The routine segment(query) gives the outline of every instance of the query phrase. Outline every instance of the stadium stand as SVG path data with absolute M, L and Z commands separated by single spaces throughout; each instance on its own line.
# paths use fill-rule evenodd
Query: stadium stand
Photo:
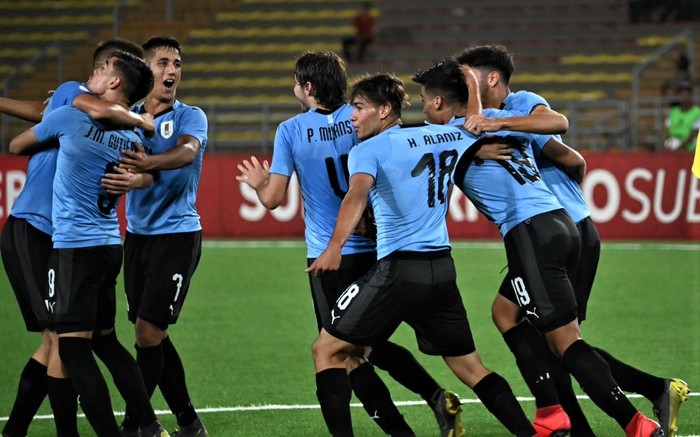
M 554 106 L 577 121 L 573 133 L 579 146 L 593 149 L 629 146 L 624 130 L 630 126 L 619 114 L 629 117 L 634 67 L 684 28 L 684 23 L 649 23 L 629 24 L 623 2 L 604 0 L 549 0 L 482 2 L 444 0 L 434 5 L 417 0 L 380 0 L 375 3 L 379 35 L 367 61 L 348 66 L 351 77 L 366 71 L 393 71 L 405 80 L 414 99 L 418 92 L 409 79 L 418 70 L 471 44 L 502 43 L 515 53 L 517 68 L 511 88 L 531 90 L 545 96 Z M 263 0 L 175 2 L 170 21 L 165 21 L 162 0 L 128 0 L 119 24 L 119 35 L 141 42 L 153 33 L 170 33 L 182 40 L 185 50 L 184 79 L 179 91 L 180 99 L 203 107 L 210 114 L 212 150 L 269 150 L 276 125 L 299 109 L 291 94 L 294 57 L 304 50 L 341 50 L 340 39 L 353 31 L 349 23 L 358 6 L 357 0 Z M 86 77 L 84 58 L 96 41 L 111 36 L 111 16 L 116 0 L 18 1 L 0 0 L 0 10 L 12 10 L 16 19 L 2 18 L 6 31 L 0 38 L 0 77 L 12 74 L 7 65 L 16 65 L 44 50 L 54 41 L 62 41 L 65 79 Z M 13 77 L 7 94 L 19 98 L 40 98 L 56 81 L 56 62 L 50 49 L 42 60 Z M 673 63 L 669 56 L 662 56 L 642 73 L 640 93 L 643 98 L 657 98 L 662 83 L 672 74 Z M 423 120 L 416 104 L 405 113 L 408 121 Z M 658 126 L 658 116 L 642 123 Z M 693 35 L 696 51 L 700 46 L 697 33 Z M 700 77 L 696 63 L 694 78 Z

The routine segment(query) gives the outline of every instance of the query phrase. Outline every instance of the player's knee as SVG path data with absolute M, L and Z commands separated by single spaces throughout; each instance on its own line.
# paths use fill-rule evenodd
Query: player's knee
M 141 319 L 137 319 L 135 327 L 136 331 L 136 344 L 141 348 L 156 346 L 162 342 L 167 335 L 167 331 L 163 330 L 152 324 Z
M 492 319 L 494 324 L 502 334 L 516 326 L 521 319 L 521 313 L 519 307 L 508 300 L 498 295 L 492 305 Z

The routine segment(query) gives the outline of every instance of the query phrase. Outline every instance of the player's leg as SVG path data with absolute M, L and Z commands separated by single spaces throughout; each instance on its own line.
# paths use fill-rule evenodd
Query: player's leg
M 77 425 L 75 413 L 77 403 L 72 386 L 65 375 L 61 375 L 59 379 L 67 384 L 56 383 L 47 372 L 52 345 L 52 338 L 47 330 L 49 326 L 46 302 L 48 260 L 52 250 L 51 236 L 40 231 L 25 220 L 10 216 L 5 224 L 0 241 L 0 249 L 5 270 L 15 295 L 28 331 L 41 333 L 41 344 L 27 363 L 22 371 L 15 401 L 8 419 L 3 429 L 3 436 L 26 435 L 30 422 L 46 396 L 54 393 L 66 400 L 59 409 L 54 409 L 57 433 L 68 436 L 77 435 Z
M 466 312 L 456 281 L 456 273 L 453 260 L 448 251 L 431 254 L 429 259 L 406 261 L 403 266 L 402 277 L 410 286 L 404 286 L 402 292 L 410 302 L 406 304 L 410 312 L 405 321 L 414 328 L 420 349 L 423 353 L 442 356 L 448 366 L 463 383 L 472 389 L 489 411 L 513 434 L 532 436 L 535 432 L 508 384 L 501 376 L 487 369 L 482 363 L 477 353 Z M 461 429 L 456 429 L 455 435 L 460 435 Z
M 99 436 L 119 436 L 119 429 L 113 414 L 111 401 L 108 388 L 94 357 L 91 342 L 91 336 L 96 324 L 99 291 L 104 282 L 104 271 L 110 269 L 118 271 L 121 263 L 121 256 L 113 257 L 114 253 L 105 249 L 111 246 L 76 249 L 60 249 L 55 251 L 56 257 L 50 261 L 50 270 L 55 276 L 55 296 L 56 300 L 52 316 L 59 338 L 59 352 L 61 360 L 71 378 L 73 385 L 81 400 L 81 407 L 93 428 Z
M 155 236 L 131 236 L 135 246 L 133 256 L 137 263 L 124 266 L 130 270 L 130 278 L 139 275 L 141 280 L 125 281 L 127 287 L 142 285 L 141 290 L 126 290 L 130 305 L 129 312 L 130 319 L 135 321 L 137 361 L 142 372 L 147 391 L 151 394 L 157 384 L 177 421 L 179 430 L 174 434 L 181 436 L 207 436 L 206 429 L 197 414 L 192 404 L 187 386 L 184 366 L 177 350 L 167 332 L 169 326 L 176 323 L 189 291 L 190 283 L 201 256 L 201 231 L 189 233 L 167 234 Z M 132 301 L 137 304 L 132 308 Z M 132 255 L 131 249 L 127 255 Z
M 394 417 L 400 416 L 389 391 L 385 384 L 376 373 L 373 364 L 369 362 L 363 356 L 349 356 L 345 362 L 345 366 L 350 385 L 344 384 L 336 386 L 334 396 L 338 399 L 347 399 L 349 405 L 352 390 L 362 404 L 368 414 L 385 432 L 390 433 Z M 309 276 L 310 284 L 317 323 L 320 332 L 324 323 L 330 323 L 332 318 L 332 306 L 349 285 L 358 278 L 366 274 L 376 261 L 376 251 L 343 255 L 339 271 L 325 274 L 320 277 Z M 343 407 L 343 411 L 337 410 L 335 414 L 339 429 L 351 429 L 351 421 L 349 410 Z M 307 259 L 309 266 L 315 259 Z

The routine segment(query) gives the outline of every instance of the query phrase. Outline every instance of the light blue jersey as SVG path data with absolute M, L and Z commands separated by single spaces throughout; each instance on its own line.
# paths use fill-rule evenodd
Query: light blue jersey
M 580 186 L 562 169 L 542 154 L 543 144 L 533 143 L 533 152 L 543 180 L 571 216 L 574 222 L 577 223 L 588 217 L 590 213 Z M 510 93 L 504 100 L 503 109 L 529 115 L 536 106 L 540 105 L 549 106 L 546 100 L 535 93 L 524 91 L 520 91 L 516 93 Z
M 442 250 L 450 247 L 446 222 L 448 203 L 448 189 L 453 182 L 453 174 L 459 155 L 475 141 L 475 137 L 463 130 L 454 127 L 438 125 L 428 125 L 417 127 L 394 127 L 360 143 L 350 152 L 349 163 L 350 174 L 365 173 L 374 177 L 375 182 L 369 193 L 369 199 L 373 208 L 377 225 L 377 250 L 379 260 L 396 251 L 418 251 L 422 252 Z
M 511 160 L 506 161 L 486 160 L 475 160 L 473 147 L 467 150 L 461 157 L 455 176 L 455 183 L 486 218 L 498 226 L 500 233 L 504 236 L 518 224 L 536 215 L 563 208 L 542 180 L 537 166 L 534 161 L 531 143 L 547 141 L 550 137 L 518 132 L 501 131 L 483 135 L 479 142 L 488 143 L 490 137 L 509 139 L 514 150 Z M 501 117 L 514 115 L 496 110 L 486 110 L 483 115 Z M 463 117 L 452 120 L 449 124 L 460 125 L 464 123 Z
M 119 197 L 107 194 L 100 184 L 104 174 L 117 165 L 122 149 L 135 150 L 134 143 L 138 140 L 138 136 L 133 130 L 112 130 L 102 123 L 91 119 L 88 115 L 74 107 L 64 106 L 48 114 L 34 129 L 36 137 L 39 142 L 58 140 L 60 144 L 53 186 L 53 235 L 54 249 L 77 248 L 121 244 L 116 208 Z
M 10 213 L 14 217 L 26 220 L 33 226 L 43 232 L 50 235 L 52 231 L 52 187 L 58 153 L 57 146 L 38 152 L 30 157 L 24 187 L 14 203 Z M 89 93 L 88 89 L 78 82 L 66 82 L 56 89 L 43 113 L 43 118 L 57 108 L 67 105 L 71 105 L 74 99 L 80 94 Z
M 141 133 L 141 141 L 148 154 L 161 154 L 177 146 L 178 138 L 183 135 L 188 135 L 197 139 L 202 145 L 193 163 L 178 169 L 159 171 L 154 183 L 148 188 L 132 191 L 127 194 L 126 213 L 128 224 L 127 228 L 128 232 L 141 235 L 153 235 L 188 232 L 193 232 L 201 230 L 200 218 L 195 205 L 202 167 L 203 155 L 206 147 L 208 122 L 205 113 L 199 108 L 176 101 L 170 109 L 153 117 L 156 129 L 154 137 L 148 138 Z M 134 108 L 135 112 L 143 113 L 143 104 Z
M 348 189 L 348 154 L 358 141 L 349 118 L 353 110 L 352 106 L 346 104 L 331 112 L 314 108 L 281 123 L 277 130 L 274 145 L 274 150 L 270 172 L 288 177 L 296 172 L 304 201 L 305 238 L 307 246 L 307 258 L 316 258 L 324 251 L 334 230 L 337 216 L 343 198 Z M 375 251 L 375 241 L 352 234 L 342 250 L 342 255 Z

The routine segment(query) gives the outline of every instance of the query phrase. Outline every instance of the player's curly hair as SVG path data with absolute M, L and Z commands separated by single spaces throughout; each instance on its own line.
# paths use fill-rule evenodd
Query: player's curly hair
M 402 108 L 408 104 L 408 98 L 403 81 L 394 75 L 387 73 L 376 73 L 378 74 L 361 76 L 353 85 L 349 94 L 349 101 L 353 101 L 355 97 L 360 96 L 377 105 L 390 104 L 392 108 L 392 112 L 395 116 L 401 117 Z
M 513 55 L 505 46 L 497 44 L 485 45 L 472 47 L 468 48 L 453 56 L 459 64 L 467 65 L 473 68 L 489 68 L 498 71 L 506 84 L 508 84 L 514 71 L 514 64 Z
M 339 106 L 345 102 L 345 95 L 347 84 L 347 75 L 344 63 L 340 57 L 335 53 L 330 51 L 326 52 L 305 52 L 296 61 L 294 73 L 294 79 L 299 83 L 303 85 L 307 83 L 312 83 L 312 90 L 311 94 L 319 105 L 331 109 Z
M 441 95 L 449 103 L 454 103 L 466 104 L 469 96 L 468 91 L 464 77 L 456 60 L 448 58 L 441 61 L 429 69 L 417 73 L 411 80 L 423 86 L 430 94 Z

